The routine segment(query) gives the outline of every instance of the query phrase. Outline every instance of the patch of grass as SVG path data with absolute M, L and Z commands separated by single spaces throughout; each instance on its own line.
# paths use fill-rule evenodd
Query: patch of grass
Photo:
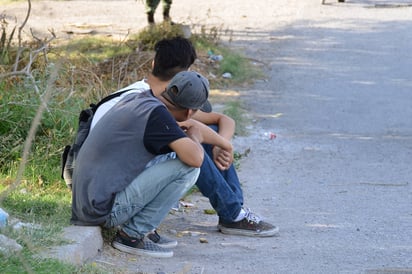
M 1 233 L 11 239 L 13 239 L 21 245 L 25 251 L 30 252 L 35 254 L 43 251 L 45 247 L 51 246 L 55 246 L 64 244 L 68 244 L 68 241 L 63 239 L 60 235 L 62 231 L 62 227 L 58 227 L 51 223 L 47 224 L 41 224 L 34 222 L 10 222 L 11 225 L 15 225 L 18 229 L 13 229 L 10 227 L 3 228 Z
M 208 30 L 202 27 L 200 30 L 200 33 L 196 33 L 192 35 L 191 40 L 197 51 L 206 52 L 208 52 L 218 47 L 220 39 L 219 33 L 220 33 L 219 29 L 216 27 L 214 27 Z
M 25 253 L 21 254 L 14 254 L 14 256 L 10 256 L 0 255 L 0 267 L 3 273 L 74 273 L 76 269 L 74 266 L 69 265 L 61 263 L 55 260 L 42 260 L 34 258 L 31 253 Z
M 19 86 L 12 92 L 1 92 L 0 97 L 1 97 L 0 106 L 0 171 L 4 169 L 3 167 L 10 168 L 10 163 L 17 161 L 20 156 L 23 144 L 30 125 L 31 121 L 38 106 L 38 99 L 34 96 L 32 96 L 27 93 L 21 93 Z
M 59 189 L 56 187 L 42 188 L 26 182 L 19 186 L 19 188 L 11 193 L 2 201 L 2 205 L 11 215 L 24 221 L 45 224 L 52 223 L 57 226 L 68 226 L 71 212 L 71 193 L 66 189 L 62 187 Z
M 67 240 L 61 238 L 62 229 L 69 224 L 71 200 L 71 195 L 67 189 L 59 188 L 58 186 L 50 187 L 46 189 L 30 184 L 29 181 L 25 181 L 20 184 L 18 188 L 7 196 L 0 205 L 4 209 L 12 216 L 9 221 L 10 226 L 1 229 L 1 233 L 9 238 L 14 240 L 23 247 L 22 252 L 8 253 L 0 253 L 0 267 L 2 273 L 105 273 L 104 270 L 98 267 L 94 264 L 86 264 L 80 267 L 61 262 L 54 259 L 39 258 L 38 254 L 44 251 L 47 247 L 68 244 Z M 2 179 L 2 185 L 11 182 L 7 179 Z M 12 229 L 16 224 L 20 229 Z M 3 186 L 1 190 L 5 190 Z
M 253 65 L 243 54 L 224 48 L 225 49 L 221 49 L 221 53 L 224 59 L 221 62 L 219 70 L 221 74 L 228 72 L 232 75 L 234 84 L 242 84 L 246 83 L 250 84 L 255 80 L 264 76 L 260 68 Z
M 72 142 L 78 109 L 72 111 L 72 116 L 69 110 L 75 108 L 76 104 L 71 105 L 53 100 L 48 105 L 48 110 L 44 115 L 40 126 L 38 129 L 34 145 L 32 149 L 32 154 L 27 166 L 25 176 L 43 184 L 49 184 L 58 180 L 59 169 L 62 144 Z M 14 85 L 14 90 L 0 91 L 0 172 L 3 174 L 10 174 L 9 171 L 16 171 L 20 160 L 22 148 L 31 124 L 31 122 L 38 107 L 41 102 L 39 96 L 32 90 L 28 89 L 24 91 L 25 83 Z
M 32 253 L 25 251 L 20 253 L 11 254 L 7 256 L 3 254 L 0 254 L 0 268 L 2 273 L 45 273 L 59 273 L 63 274 L 82 273 L 97 274 L 104 273 L 108 273 L 103 269 L 95 264 L 87 264 L 83 266 L 76 266 L 60 262 L 60 261 L 52 259 L 42 259 L 38 258 Z
M 77 38 L 72 40 L 68 43 L 64 45 L 58 47 L 53 50 L 60 54 L 64 52 L 66 54 L 66 58 L 69 58 L 73 63 L 79 59 L 85 59 L 89 60 L 93 62 L 100 62 L 105 60 L 116 56 L 130 53 L 133 50 L 125 43 L 119 42 L 108 38 L 102 37 L 88 37 L 84 38 Z
M 202 30 L 201 34 L 196 34 L 192 36 L 192 41 L 196 48 L 210 56 L 215 55 L 221 55 L 223 60 L 217 61 L 211 61 L 216 69 L 216 74 L 219 79 L 218 83 L 220 86 L 224 86 L 244 84 L 250 84 L 255 80 L 263 77 L 264 76 L 261 68 L 252 63 L 249 59 L 242 54 L 219 44 L 219 31 L 214 28 L 207 33 L 206 31 Z M 223 79 L 222 76 L 225 73 L 230 73 L 232 78 L 227 79 Z
M 247 134 L 246 125 L 250 122 L 247 118 L 245 114 L 245 110 L 242 105 L 241 101 L 237 100 L 236 101 L 228 102 L 225 106 L 223 113 L 230 117 L 236 121 L 235 135 L 242 136 L 246 135 Z
M 15 240 L 29 252 L 34 254 L 50 246 L 60 245 L 66 242 L 59 236 L 63 228 L 69 225 L 69 221 L 71 216 L 71 192 L 62 184 L 45 187 L 34 184 L 27 180 L 22 181 L 15 190 L 11 192 L 6 196 L 4 194 L 8 187 L 13 182 L 9 179 L 1 179 L 0 206 L 10 215 L 8 227 L 4 228 L 1 232 L 10 238 Z M 12 229 L 16 225 L 21 229 Z
M 239 97 L 239 92 L 237 91 L 225 89 L 213 89 L 210 93 L 210 102 L 212 103 L 214 111 L 224 113 L 236 121 L 235 135 L 242 136 L 247 135 L 247 131 L 246 127 L 250 122 L 249 118 L 245 109 Z
M 16 25 L 10 32 L 9 34 L 7 31 L 7 27 L 8 23 L 7 22 L 4 18 L 0 18 L 0 28 L 1 32 L 0 37 L 0 64 L 9 64 L 11 60 L 11 56 L 10 52 L 11 48 L 11 41 L 12 41 L 15 34 L 16 29 Z
M 179 24 L 170 24 L 170 22 L 165 21 L 161 23 L 149 26 L 144 29 L 138 34 L 131 37 L 131 42 L 134 42 L 136 47 L 148 50 L 153 50 L 156 43 L 163 39 L 168 39 L 179 36 L 184 37 L 185 35 L 183 31 L 183 26 Z

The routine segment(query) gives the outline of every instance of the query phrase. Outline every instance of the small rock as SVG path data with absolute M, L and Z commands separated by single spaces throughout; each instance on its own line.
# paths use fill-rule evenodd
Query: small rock
M 199 238 L 200 243 L 208 243 L 208 240 L 205 238 Z
M 217 61 L 219 62 L 223 60 L 223 56 L 221 55 L 211 55 L 210 54 L 209 59 L 213 61 Z
M 41 227 L 40 225 L 28 223 L 24 223 L 20 221 L 19 221 L 13 225 L 13 229 L 18 230 L 22 229 L 23 228 L 36 229 L 40 229 Z
M 9 238 L 4 235 L 0 234 L 0 253 L 4 254 L 5 255 L 9 254 L 11 252 L 18 252 L 22 250 L 22 246 L 18 244 L 15 240 Z

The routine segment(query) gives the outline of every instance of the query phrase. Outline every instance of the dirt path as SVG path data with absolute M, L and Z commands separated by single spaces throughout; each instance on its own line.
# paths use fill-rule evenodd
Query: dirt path
M 259 82 L 251 90 L 239 90 L 255 122 L 250 129 L 252 134 L 246 138 L 235 138 L 235 145 L 239 151 L 251 149 L 249 156 L 243 160 L 240 175 L 247 205 L 281 227 L 281 236 L 276 238 L 258 239 L 222 235 L 216 231 L 217 216 L 202 213 L 210 206 L 204 198 L 193 194 L 191 201 L 195 206 L 169 216 L 161 228 L 163 232 L 180 240 L 174 257 L 169 259 L 152 259 L 126 255 L 106 246 L 96 262 L 117 273 L 406 273 L 412 273 L 412 248 L 411 175 L 409 164 L 412 155 L 411 94 L 411 27 L 412 9 L 409 1 L 355 0 L 340 4 L 331 0 L 322 5 L 320 0 L 207 1 L 175 0 L 172 9 L 173 20 L 191 25 L 201 24 L 221 28 L 223 37 L 233 47 L 245 51 L 250 57 L 267 64 L 268 80 Z M 53 27 L 60 38 L 83 33 L 98 33 L 120 38 L 147 25 L 141 1 L 33 1 L 33 13 L 28 23 L 38 34 Z M 24 2 L 1 6 L 9 15 L 14 14 L 22 18 L 25 7 Z M 278 138 L 271 140 L 265 139 L 264 132 L 274 132 Z M 208 243 L 201 243 L 199 238 L 204 238 Z

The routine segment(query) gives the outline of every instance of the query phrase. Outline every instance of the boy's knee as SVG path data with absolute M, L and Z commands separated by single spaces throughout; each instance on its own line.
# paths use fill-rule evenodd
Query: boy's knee
M 190 187 L 193 186 L 196 182 L 199 176 L 200 172 L 200 168 L 198 168 L 186 166 L 188 170 L 187 171 L 185 183 L 188 186 L 186 187 Z

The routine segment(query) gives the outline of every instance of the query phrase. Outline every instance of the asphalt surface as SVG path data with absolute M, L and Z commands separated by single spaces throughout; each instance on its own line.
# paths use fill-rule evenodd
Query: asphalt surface
M 239 174 L 245 194 L 245 204 L 280 227 L 280 237 L 260 239 L 222 235 L 216 231 L 217 216 L 201 214 L 208 206 L 207 200 L 193 195 L 191 202 L 196 206 L 170 215 L 161 228 L 166 235 L 178 238 L 179 244 L 171 259 L 153 259 L 122 254 L 106 244 L 94 262 L 114 272 L 121 273 L 376 273 L 412 273 L 412 150 L 412 1 L 355 0 L 339 3 L 329 0 L 322 6 L 320 0 L 238 1 L 203 1 L 175 0 L 172 9 L 173 20 L 219 27 L 222 38 L 234 48 L 241 50 L 259 65 L 263 64 L 268 76 L 248 89 L 236 88 L 253 122 L 249 128 L 250 136 L 235 138 L 234 142 L 238 152 L 251 151 L 242 159 Z M 47 14 L 55 16 L 58 10 L 72 10 L 64 16 L 80 16 L 70 25 L 63 23 L 63 16 L 56 16 L 54 27 L 66 30 L 86 21 L 99 31 L 120 33 L 141 28 L 145 23 L 142 5 L 137 5 L 135 13 L 128 13 L 125 1 L 60 1 L 56 10 L 44 4 L 44 8 L 33 15 L 33 27 L 38 21 L 37 16 Z M 90 6 L 95 4 L 106 9 L 99 13 L 75 7 L 81 3 L 93 10 Z M 269 139 L 267 133 L 274 133 L 277 138 Z M 208 243 L 200 243 L 199 237 L 206 239 Z M 110 20 L 110 28 L 103 27 Z M 70 9 L 62 8 L 69 3 Z
M 256 84 L 254 91 L 244 91 L 242 97 L 257 119 L 254 129 L 259 133 L 274 132 L 278 138 L 255 143 L 248 142 L 252 149 L 250 155 L 242 163 L 240 175 L 246 182 L 245 190 L 254 208 L 266 209 L 265 213 L 279 224 L 282 234 L 276 241 L 276 249 L 271 251 L 266 259 L 275 262 L 272 273 L 412 273 L 412 179 L 410 162 L 412 158 L 412 74 L 410 70 L 412 59 L 410 53 L 412 46 L 411 20 L 402 20 L 404 14 L 412 15 L 407 2 L 381 1 L 377 7 L 375 1 L 348 1 L 341 8 L 343 13 L 336 12 L 333 16 L 307 17 L 303 9 L 301 18 L 282 28 L 267 32 L 274 41 L 259 48 L 271 70 L 267 82 Z M 322 10 L 327 13 L 329 6 Z

